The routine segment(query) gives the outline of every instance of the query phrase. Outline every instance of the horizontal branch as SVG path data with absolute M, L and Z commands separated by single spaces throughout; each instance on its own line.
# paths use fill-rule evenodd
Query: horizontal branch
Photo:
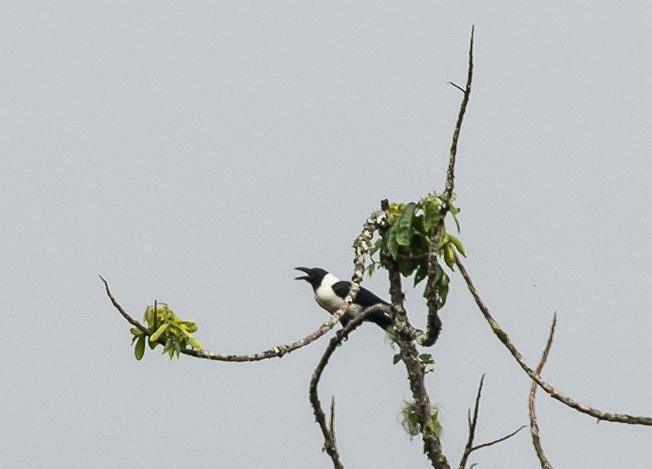
M 249 354 L 221 354 L 204 350 L 186 349 L 181 350 L 180 353 L 197 358 L 228 362 L 251 362 L 280 357 L 305 346 L 313 342 L 328 332 L 343 316 L 355 299 L 360 287 L 365 269 L 365 259 L 369 252 L 373 235 L 379 223 L 381 212 L 374 212 L 364 225 L 362 231 L 353 244 L 355 250 L 354 271 L 349 292 L 340 308 L 334 314 L 315 331 L 308 335 L 289 344 L 277 346 L 263 351 Z M 117 301 L 111 292 L 107 281 L 101 275 L 100 278 L 104 284 L 106 292 L 112 304 L 125 319 L 144 334 L 149 337 L 153 332 L 129 314 Z
M 652 417 L 640 416 L 603 411 L 579 402 L 572 398 L 562 393 L 548 383 L 526 363 L 524 357 L 513 344 L 505 331 L 493 317 L 481 298 L 470 277 L 466 269 L 456 255 L 456 263 L 464 279 L 471 294 L 484 317 L 501 343 L 506 347 L 517 362 L 529 377 L 534 381 L 547 393 L 555 399 L 576 410 L 601 420 L 629 424 L 652 426 Z
M 202 351 L 191 349 L 182 349 L 180 353 L 197 358 L 219 361 L 230 362 L 251 362 L 280 357 L 291 352 L 307 345 L 313 342 L 330 330 L 339 320 L 343 315 L 346 309 L 344 305 L 314 332 L 298 340 L 286 345 L 277 346 L 264 351 L 248 354 L 223 354 L 206 351 Z M 105 286 L 106 292 L 113 305 L 127 321 L 146 335 L 150 336 L 153 332 L 131 316 L 117 301 L 113 295 L 106 280 L 100 276 L 101 279 Z

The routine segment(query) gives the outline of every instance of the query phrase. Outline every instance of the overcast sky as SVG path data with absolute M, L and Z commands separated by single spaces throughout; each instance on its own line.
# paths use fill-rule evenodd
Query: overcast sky
M 252 364 L 215 363 L 185 358 L 173 361 L 149 351 L 142 362 L 134 361 L 127 324 L 109 305 L 97 275 L 105 275 L 123 305 L 137 317 L 156 298 L 199 324 L 198 338 L 213 352 L 251 353 L 294 340 L 316 329 L 327 316 L 314 302 L 308 284 L 293 281 L 296 265 L 321 266 L 346 279 L 351 275 L 353 238 L 382 198 L 408 202 L 443 186 L 449 140 L 461 95 L 447 81 L 464 82 L 470 26 L 476 24 L 476 72 L 473 93 L 460 144 L 456 186 L 468 268 L 486 302 L 532 364 L 538 360 L 553 312 L 558 312 L 558 333 L 544 376 L 567 394 L 604 410 L 652 416 L 650 287 L 652 168 L 652 5 L 649 1 L 501 2 L 242 1 L 38 2 L 5 0 L 0 8 L 0 145 L 1 169 L 0 294 L 3 312 L 0 400 L 0 466 L 10 468 L 331 468 L 308 402 L 309 377 L 327 343 L 325 338 L 284 358 Z M 466 416 L 482 373 L 487 373 L 477 441 L 497 438 L 526 423 L 528 380 L 485 324 L 459 277 L 453 274 L 441 338 L 433 350 L 436 371 L 428 376 L 428 390 L 441 411 L 444 451 L 456 466 L 466 438 Z M 410 395 L 404 367 L 392 365 L 393 350 L 377 327 L 363 327 L 335 354 L 319 388 L 324 401 L 337 397 L 337 439 L 346 468 L 429 468 L 418 439 L 411 442 L 398 423 L 401 405 Z M 652 429 L 595 421 L 541 395 L 538 404 L 544 446 L 555 468 L 648 468 Z M 471 457 L 481 468 L 537 468 L 527 431 Z M 426 308 L 418 291 L 408 291 L 407 307 L 415 325 L 424 325 Z M 364 284 L 386 298 L 388 283 L 381 272 Z

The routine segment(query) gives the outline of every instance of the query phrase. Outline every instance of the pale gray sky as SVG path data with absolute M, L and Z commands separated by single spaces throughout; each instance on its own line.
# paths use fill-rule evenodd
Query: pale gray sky
M 532 363 L 537 361 L 553 311 L 559 312 L 558 336 L 544 375 L 562 390 L 601 409 L 651 415 L 650 314 L 652 96 L 651 2 L 575 1 L 537 5 L 514 1 L 317 2 L 313 1 L 241 2 L 29 2 L 8 0 L 1 7 L 0 135 L 2 218 L 0 265 L 4 358 L 0 367 L 0 466 L 16 468 L 166 468 L 329 468 L 306 395 L 310 375 L 326 344 L 324 339 L 283 359 L 253 364 L 212 363 L 184 358 L 175 362 L 149 352 L 142 363 L 134 361 L 127 325 L 108 304 L 97 275 L 103 273 L 126 308 L 138 315 L 155 299 L 166 301 L 181 315 L 199 322 L 198 339 L 215 352 L 252 352 L 296 339 L 315 329 L 326 316 L 313 302 L 308 285 L 293 281 L 295 265 L 320 265 L 345 278 L 351 274 L 351 244 L 365 218 L 381 199 L 414 200 L 432 189 L 442 189 L 447 150 L 461 94 L 445 82 L 464 81 L 469 30 L 477 25 L 476 72 L 473 94 L 460 146 L 457 185 L 467 265 L 488 305 Z M 432 351 L 438 364 L 427 382 L 433 401 L 441 407 L 446 455 L 457 462 L 466 437 L 466 415 L 482 373 L 487 373 L 478 438 L 492 440 L 527 422 L 527 379 L 485 325 L 458 276 L 453 275 L 441 339 Z M 410 395 L 403 367 L 391 365 L 393 352 L 377 327 L 364 327 L 336 353 L 320 387 L 323 398 L 337 396 L 337 436 L 346 468 L 429 467 L 418 440 L 410 441 L 398 423 L 400 406 Z M 596 422 L 540 395 L 539 412 L 544 445 L 555 468 L 648 468 L 652 429 Z M 537 466 L 526 432 L 471 457 L 482 468 L 517 469 Z M 407 305 L 416 324 L 423 324 L 425 309 L 418 292 L 409 292 Z M 387 298 L 387 280 L 380 274 L 365 284 Z

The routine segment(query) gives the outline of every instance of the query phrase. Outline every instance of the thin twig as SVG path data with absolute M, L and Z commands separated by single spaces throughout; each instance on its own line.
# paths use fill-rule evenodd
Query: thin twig
M 460 109 L 452 138 L 449 157 L 449 162 L 446 181 L 446 188 L 444 194 L 445 200 L 450 200 L 452 196 L 454 188 L 454 173 L 456 158 L 458 142 L 464 117 L 471 93 L 471 86 L 473 75 L 473 59 L 474 37 L 474 27 L 472 27 L 469 48 L 469 56 L 467 74 L 467 81 Z
M 331 404 L 331 411 L 330 430 L 327 425 L 325 415 L 318 396 L 318 385 L 324 370 L 331 356 L 344 339 L 357 327 L 361 324 L 364 319 L 369 315 L 377 312 L 382 305 L 380 306 L 372 306 L 364 310 L 361 314 L 356 316 L 341 330 L 332 338 L 313 373 L 309 388 L 309 398 L 312 405 L 315 418 L 321 429 L 324 439 L 324 449 L 330 457 L 333 463 L 334 468 L 339 469 L 344 469 L 340 459 L 336 444 L 334 428 L 334 400 Z
M 99 277 L 104 284 L 106 292 L 110 300 L 113 305 L 126 320 L 131 324 L 137 328 L 142 332 L 147 335 L 151 332 L 142 324 L 127 313 L 117 301 L 114 297 L 111 292 L 107 281 L 100 275 Z
M 523 425 L 511 433 L 495 440 L 475 446 L 470 450 L 473 451 L 490 446 L 491 446 L 504 441 L 514 436 L 526 427 L 526 425 Z
M 445 202 L 442 207 L 439 220 L 433 232 L 428 253 L 427 284 L 427 305 L 428 309 L 426 334 L 418 337 L 418 344 L 424 346 L 433 346 L 437 340 L 442 327 L 442 323 L 438 313 L 438 303 L 436 283 L 437 253 L 440 239 L 444 231 L 444 220 L 450 208 L 454 189 L 454 174 L 459 138 L 467 107 L 470 98 L 473 73 L 474 28 L 472 26 L 468 55 L 467 81 L 464 89 L 451 82 L 450 83 L 464 93 L 460 106 L 451 142 L 445 190 L 442 198 Z
M 469 430 L 467 442 L 461 459 L 459 465 L 459 469 L 464 469 L 468 458 L 473 449 L 473 442 L 475 437 L 475 433 L 477 425 L 478 416 L 480 400 L 485 376 L 484 373 L 481 378 L 479 386 L 477 391 L 473 413 L 473 417 L 471 418 L 469 410 L 468 422 L 469 426 Z
M 483 373 L 476 396 L 473 413 L 473 417 L 471 417 L 470 412 L 468 417 L 469 433 L 465 449 L 459 464 L 458 469 L 465 469 L 467 461 L 470 454 L 475 451 L 504 441 L 512 437 L 522 430 L 526 426 L 522 426 L 513 432 L 502 437 L 489 442 L 473 446 L 477 426 L 481 394 L 485 376 Z
M 630 415 L 603 411 L 579 402 L 564 394 L 548 383 L 526 363 L 523 356 L 513 344 L 504 330 L 494 318 L 480 296 L 468 273 L 458 257 L 456 255 L 456 263 L 466 283 L 468 288 L 481 312 L 497 337 L 509 351 L 517 362 L 529 377 L 533 380 L 547 393 L 555 399 L 576 410 L 601 420 L 616 422 L 620 423 L 652 426 L 652 417 Z
M 530 430 L 533 446 L 534 447 L 542 469 L 553 469 L 545 454 L 540 439 L 540 433 L 537 419 L 535 402 L 537 387 L 537 383 L 533 381 L 530 388 L 528 399 L 529 420 Z M 549 333 L 540 361 L 536 369 L 536 373 L 540 374 L 547 360 L 553 341 L 556 325 L 556 313 L 554 313 Z

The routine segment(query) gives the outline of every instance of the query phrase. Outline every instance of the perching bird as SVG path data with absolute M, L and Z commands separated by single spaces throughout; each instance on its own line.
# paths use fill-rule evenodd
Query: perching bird
M 348 295 L 352 282 L 340 280 L 332 274 L 321 268 L 296 267 L 295 269 L 303 272 L 308 275 L 296 277 L 296 280 L 305 280 L 310 283 L 314 291 L 314 296 L 317 303 L 331 314 L 336 313 L 344 302 L 344 298 Z M 342 317 L 341 322 L 344 327 L 353 317 L 368 307 L 379 304 L 390 306 L 389 304 L 367 289 L 360 287 L 359 291 L 346 314 Z M 384 311 L 374 311 L 364 320 L 373 322 L 385 330 L 387 330 L 393 324 L 393 320 L 390 314 Z

